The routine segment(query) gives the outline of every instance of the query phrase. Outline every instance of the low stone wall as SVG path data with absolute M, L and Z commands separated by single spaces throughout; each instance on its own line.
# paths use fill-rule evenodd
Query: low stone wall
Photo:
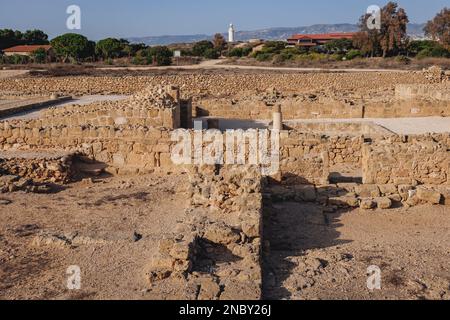
M 163 128 L 151 128 L 140 126 L 54 126 L 44 127 L 40 126 L 42 120 L 16 123 L 0 122 L 0 149 L 23 148 L 23 147 L 35 149 L 46 148 L 61 148 L 74 152 L 80 152 L 95 160 L 109 165 L 108 171 L 115 174 L 143 173 L 152 171 L 156 168 L 175 170 L 180 169 L 171 160 L 172 151 L 177 142 L 171 140 L 171 131 Z M 329 150 L 343 157 L 333 157 L 332 163 L 339 161 L 359 162 L 359 157 L 356 153 L 352 156 L 349 148 L 357 149 L 358 139 L 352 138 L 336 140 L 336 146 L 330 148 L 328 138 L 324 136 L 311 134 L 304 134 L 293 131 L 283 131 L 280 136 L 281 155 L 280 174 L 277 179 L 289 183 L 293 180 L 304 183 L 322 183 L 328 179 Z M 245 153 L 247 161 L 250 152 L 249 141 L 245 140 Z M 224 152 L 227 152 L 226 135 L 218 132 L 222 137 L 224 144 Z M 258 135 L 258 130 L 248 130 L 249 135 Z M 194 131 L 187 131 L 193 141 Z M 234 153 L 238 152 L 235 147 Z
M 257 167 L 235 167 L 231 166 L 219 169 L 214 167 L 191 167 L 190 176 L 189 202 L 185 219 L 177 224 L 175 234 L 160 241 L 159 249 L 152 260 L 146 273 L 151 283 L 172 278 L 184 279 L 189 287 L 196 286 L 196 300 L 227 300 L 232 298 L 242 300 L 258 300 L 262 298 L 261 246 L 262 240 L 262 210 L 261 177 Z
M 311 101 L 295 98 L 284 98 L 276 102 L 281 108 L 284 120 L 311 119 L 347 119 L 380 118 L 415 117 L 438 116 L 450 116 L 450 98 L 441 94 L 439 99 L 430 100 L 424 97 L 411 97 L 407 100 L 393 97 L 386 99 L 368 99 L 368 101 L 361 99 L 353 100 L 324 98 L 317 101 Z M 249 100 L 237 101 L 230 99 L 204 99 L 193 103 L 196 108 L 196 115 L 200 117 L 212 117 L 230 119 L 255 120 L 271 120 L 274 109 L 274 106 L 259 100 Z M 436 94 L 440 92 L 440 88 L 434 88 Z
M 353 118 L 363 118 L 363 109 L 362 105 L 354 105 L 349 102 L 323 98 L 326 101 L 310 101 L 299 98 L 283 98 L 273 103 L 261 100 L 243 100 L 237 101 L 230 99 L 214 99 L 204 99 L 195 101 L 194 105 L 196 108 L 196 115 L 200 117 L 206 117 L 204 116 L 231 119 L 254 120 L 271 120 L 274 110 L 274 104 L 280 104 L 284 120 L 307 119 L 336 118 L 336 119 Z
M 396 86 L 395 90 L 395 94 L 398 99 L 420 99 L 435 100 L 444 101 L 450 104 L 450 85 L 445 83 L 440 84 L 400 84 Z
M 44 193 L 51 191 L 52 188 L 46 184 L 64 184 L 70 182 L 75 173 L 73 166 L 73 154 L 51 151 L 47 152 L 21 151 L 0 151 L 0 193 L 12 192 L 22 190 L 22 191 Z
M 293 121 L 285 121 L 284 125 L 290 129 L 305 133 L 310 133 L 321 134 L 331 136 L 346 136 L 350 137 L 355 136 L 375 137 L 380 136 L 387 136 L 393 134 L 391 131 L 372 122 L 357 122 L 355 119 L 355 122 L 326 121 L 322 122 Z
M 404 184 L 415 185 L 419 184 L 440 185 L 446 185 L 450 184 L 450 152 L 448 146 L 449 133 L 440 135 L 406 136 L 392 136 L 384 140 L 374 141 L 363 146 L 362 158 L 363 170 L 363 182 L 366 184 L 392 184 L 399 185 Z
M 85 106 L 73 105 L 57 108 L 51 108 L 43 112 L 42 117 L 38 120 L 42 127 L 67 125 L 68 126 L 78 126 L 87 125 L 98 126 L 121 125 L 138 125 L 152 127 L 162 127 L 172 129 L 176 129 L 180 127 L 181 123 L 181 109 L 187 113 L 187 111 L 191 112 L 191 100 L 181 100 L 180 96 L 180 92 L 177 87 L 169 86 L 163 87 L 157 86 L 155 87 L 149 87 L 132 96 L 127 99 L 119 101 L 108 101 L 90 104 Z

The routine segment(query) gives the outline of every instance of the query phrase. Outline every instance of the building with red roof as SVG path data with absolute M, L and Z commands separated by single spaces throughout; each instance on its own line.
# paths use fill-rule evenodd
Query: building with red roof
M 294 35 L 286 41 L 291 45 L 296 45 L 306 47 L 313 47 L 323 45 L 333 40 L 344 39 L 352 39 L 356 33 L 329 33 L 325 34 L 300 34 Z
M 17 55 L 24 55 L 29 56 L 35 51 L 42 48 L 46 50 L 47 54 L 51 54 L 52 50 L 52 49 L 51 45 L 20 45 L 9 48 L 3 50 L 4 54 L 8 56 Z

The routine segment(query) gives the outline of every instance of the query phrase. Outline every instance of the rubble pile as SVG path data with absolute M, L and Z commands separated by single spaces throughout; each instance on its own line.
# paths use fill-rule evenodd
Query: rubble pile
M 175 227 L 176 234 L 160 241 L 159 250 L 152 261 L 147 275 L 151 283 L 171 278 L 183 279 L 188 283 L 198 284 L 198 293 L 197 299 L 226 299 L 231 297 L 243 299 L 261 299 L 262 276 L 260 266 L 262 204 L 261 185 L 261 178 L 258 169 L 253 167 L 225 167 L 219 170 L 212 167 L 195 167 L 190 173 L 190 200 L 189 207 L 186 211 L 186 218 Z M 215 288 L 212 293 L 211 287 Z

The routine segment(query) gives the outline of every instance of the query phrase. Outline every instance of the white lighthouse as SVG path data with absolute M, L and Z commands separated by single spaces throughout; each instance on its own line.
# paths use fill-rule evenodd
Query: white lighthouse
M 234 43 L 235 41 L 235 30 L 233 24 L 230 24 L 228 31 L 228 42 L 230 43 Z

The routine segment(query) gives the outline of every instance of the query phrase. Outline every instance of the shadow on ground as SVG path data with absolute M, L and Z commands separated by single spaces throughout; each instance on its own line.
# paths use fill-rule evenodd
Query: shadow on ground
M 310 202 L 284 201 L 277 202 L 265 199 L 264 210 L 263 238 L 265 242 L 263 256 L 263 299 L 274 300 L 291 299 L 291 293 L 284 287 L 284 283 L 294 271 L 297 265 L 290 261 L 289 257 L 299 257 L 304 256 L 306 251 L 313 249 L 321 249 L 345 244 L 352 241 L 340 239 L 340 234 L 337 229 L 342 226 L 340 222 L 340 216 L 351 209 L 344 209 L 333 212 L 327 213 L 329 207 L 318 203 Z M 318 189 L 317 193 L 335 194 L 341 191 L 333 187 L 326 187 L 326 191 Z

